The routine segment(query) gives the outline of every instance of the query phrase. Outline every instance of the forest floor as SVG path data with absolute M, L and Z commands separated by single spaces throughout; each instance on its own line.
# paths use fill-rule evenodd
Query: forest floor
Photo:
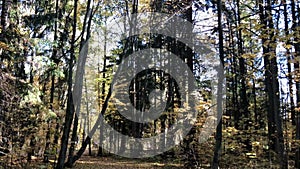
M 100 157 L 98 157 L 83 155 L 75 164 L 73 168 L 76 169 L 163 169 L 179 169 L 183 167 L 183 165 L 178 162 L 174 162 L 170 160 L 166 161 L 160 158 L 158 159 L 131 159 L 114 156 Z M 1 161 L 4 161 L 4 159 L 0 158 L 0 169 L 10 168 L 35 169 L 49 169 L 54 168 L 54 161 L 50 159 L 50 163 L 46 163 L 48 164 L 42 162 L 42 158 L 36 158 L 36 159 L 29 162 L 25 161 L 17 163 L 14 163 L 13 166 L 10 165 L 6 163 L 2 163 Z
M 96 157 L 84 156 L 75 164 L 74 169 L 84 169 L 88 168 L 111 169 L 163 169 L 161 168 L 168 169 L 177 169 L 182 168 L 182 165 L 177 162 L 168 161 L 164 161 L 152 159 L 143 160 L 141 159 L 133 159 L 110 157 Z

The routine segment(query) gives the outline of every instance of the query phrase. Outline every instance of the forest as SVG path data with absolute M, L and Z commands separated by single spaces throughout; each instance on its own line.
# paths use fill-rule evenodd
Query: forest
M 0 7 L 0 169 L 13 168 L 47 168 L 51 169 L 74 168 L 187 168 L 192 169 L 213 168 L 276 168 L 281 169 L 300 168 L 300 10 L 300 1 L 296 0 L 1 0 Z

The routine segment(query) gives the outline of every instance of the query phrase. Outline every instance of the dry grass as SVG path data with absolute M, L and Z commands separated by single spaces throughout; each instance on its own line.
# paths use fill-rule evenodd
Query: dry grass
M 130 159 L 111 156 L 109 157 L 92 157 L 84 155 L 76 162 L 73 168 L 76 169 L 178 169 L 182 168 L 182 165 L 175 162 L 158 160 L 154 159 L 148 159 L 144 160 L 140 159 Z M 21 162 L 6 163 L 4 162 L 0 163 L 0 169 L 8 168 L 33 169 L 52 169 L 53 167 L 53 160 L 49 160 L 52 162 L 46 164 L 42 162 L 42 158 L 38 158 L 30 162 L 25 161 Z M 3 157 L 0 159 L 8 161 L 6 160 L 8 159 L 3 159 Z
M 74 168 L 77 169 L 95 168 L 106 169 L 156 169 L 167 168 L 172 169 L 170 168 L 177 169 L 182 168 L 181 164 L 169 162 L 157 162 L 148 160 L 148 161 L 141 160 L 137 159 L 118 159 L 110 157 L 104 157 L 100 158 L 90 157 L 84 156 L 77 162 Z

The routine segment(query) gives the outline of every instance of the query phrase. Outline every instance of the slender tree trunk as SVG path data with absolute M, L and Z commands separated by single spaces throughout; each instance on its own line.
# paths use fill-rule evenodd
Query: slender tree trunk
M 86 110 L 85 123 L 85 128 L 87 132 L 85 133 L 89 134 L 90 132 L 90 113 L 88 99 L 88 89 L 86 81 L 86 79 L 84 80 L 85 84 L 85 88 L 86 102 L 85 101 L 86 106 Z M 91 156 L 92 156 L 91 145 L 91 141 L 89 141 L 88 144 L 88 155 Z M 84 137 L 85 139 L 85 136 Z
M 58 149 L 58 142 L 60 133 L 59 129 L 60 131 L 60 119 L 61 118 L 57 117 L 55 122 L 56 122 L 55 132 L 54 136 L 53 145 L 55 148 L 55 154 L 57 153 Z M 57 158 L 57 155 L 55 155 L 55 157 L 54 161 L 56 162 Z M 55 163 L 53 167 L 54 169 L 55 167 Z
M 280 113 L 279 87 L 278 78 L 278 70 L 276 56 L 276 49 L 272 46 L 274 46 L 275 42 L 274 38 L 275 34 L 272 30 L 274 27 L 271 6 L 272 3 L 271 0 L 267 0 L 264 8 L 262 8 L 262 4 L 260 5 L 261 19 L 263 26 L 264 33 L 268 35 L 268 37 L 262 39 L 263 47 L 264 62 L 265 68 L 265 85 L 268 98 L 267 100 L 268 124 L 269 139 L 271 143 L 270 148 L 277 153 L 277 160 L 280 161 L 281 168 L 287 168 L 287 163 L 285 155 L 283 135 L 282 126 L 282 121 Z
M 219 80 L 221 80 L 220 77 L 218 81 L 217 100 L 217 119 L 220 120 L 217 126 L 215 140 L 216 140 L 214 154 L 212 166 L 213 169 L 217 169 L 219 165 L 219 161 L 221 154 L 222 134 L 222 102 L 221 104 L 222 96 L 222 81 Z M 219 57 L 223 66 L 224 66 L 224 52 L 223 39 L 222 16 L 222 10 L 223 12 L 222 5 L 222 1 L 220 0 L 217 1 L 218 20 L 218 24 L 219 42 Z
M 242 29 L 238 29 L 238 53 L 239 67 L 241 83 L 240 96 L 241 96 L 240 101 L 241 99 L 241 112 L 239 112 L 247 118 L 248 116 L 249 118 L 248 105 L 247 91 L 246 84 L 246 79 L 247 69 L 245 65 L 245 60 L 242 55 L 244 54 L 243 46 L 243 42 Z M 237 9 L 238 7 L 237 21 L 239 26 L 241 25 L 240 10 L 240 2 L 241 1 L 237 0 Z M 245 123 L 244 126 L 248 126 Z M 246 128 L 243 129 L 247 129 L 247 127 Z
M 88 0 L 87 5 L 86 13 L 84 19 L 83 28 L 81 34 L 80 48 L 79 49 L 80 53 L 77 65 L 74 89 L 74 97 L 76 98 L 75 103 L 74 101 L 76 107 L 75 111 L 76 111 L 73 127 L 73 131 L 71 140 L 72 142 L 69 151 L 69 156 L 68 160 L 66 164 L 67 166 L 72 167 L 73 163 L 72 163 L 76 144 L 77 140 L 78 118 L 79 119 L 78 117 L 80 113 L 81 105 L 82 92 L 83 84 L 83 75 L 84 77 L 86 59 L 88 54 L 88 41 L 90 37 L 90 28 L 92 16 L 93 8 L 94 7 L 90 8 L 91 2 L 91 0 Z M 91 155 L 91 143 L 89 143 L 89 147 L 90 153 Z M 89 125 L 90 123 L 88 119 L 88 121 L 88 128 L 89 130 Z M 84 34 L 86 30 L 86 36 L 85 38 Z M 87 115 L 88 117 L 87 118 L 89 119 L 89 115 Z
M 69 167 L 73 167 L 72 160 L 76 146 L 76 145 L 78 141 L 77 133 L 78 127 L 78 115 L 76 114 L 74 118 L 73 128 L 71 140 L 71 145 L 69 149 L 69 153 L 68 160 L 65 165 L 65 166 Z
M 71 44 L 71 54 L 69 62 L 68 84 L 68 97 L 66 114 L 65 119 L 65 123 L 61 140 L 61 147 L 57 164 L 56 169 L 63 169 L 66 156 L 69 139 L 69 135 L 71 128 L 72 123 L 74 114 L 74 109 L 72 93 L 72 78 L 73 72 L 72 67 L 73 69 L 73 63 L 75 59 L 75 39 L 76 35 L 77 15 L 77 10 L 78 0 L 74 0 L 74 11 L 73 24 L 72 28 L 73 28 Z
M 296 125 L 295 107 L 294 100 L 293 83 L 292 69 L 292 65 L 291 60 L 292 62 L 290 47 L 289 47 L 291 44 L 292 46 L 290 38 L 289 40 L 288 38 L 286 43 L 287 45 L 286 51 L 287 49 L 287 56 L 288 64 L 287 62 L 288 70 L 288 80 L 290 97 L 291 111 L 291 116 L 292 124 L 295 125 Z M 288 37 L 290 33 L 289 31 L 288 14 L 288 5 L 286 1 L 287 0 L 284 0 L 284 17 L 285 33 L 286 37 Z
M 48 123 L 47 128 L 48 126 L 48 130 L 46 134 L 46 143 L 44 153 L 44 157 L 43 162 L 48 163 L 49 161 L 49 155 L 50 147 L 51 139 L 50 141 L 51 137 L 50 132 L 51 124 L 51 120 L 48 120 L 47 123 Z
M 2 32 L 5 32 L 6 29 L 9 24 L 9 19 L 8 19 L 10 7 L 12 3 L 12 0 L 2 0 L 1 13 L 1 26 Z
M 51 125 L 51 121 L 48 121 L 48 130 L 46 136 L 46 144 L 44 154 L 44 159 L 43 161 L 47 163 L 48 162 L 49 162 L 48 156 L 49 156 L 51 140 L 51 129 L 50 131 Z M 50 98 L 50 110 L 53 110 L 54 97 L 55 87 L 55 79 L 54 70 L 52 71 L 51 80 Z M 57 20 L 58 18 L 59 0 L 56 0 L 56 4 L 55 11 L 56 14 L 55 19 L 56 17 L 54 28 L 54 41 L 57 41 L 58 37 L 57 35 L 58 25 Z M 51 57 L 53 61 L 57 64 L 58 64 L 58 62 L 55 58 L 57 54 L 57 50 L 55 47 L 53 51 L 52 57 Z
M 275 32 L 271 30 L 269 36 L 270 43 L 269 46 L 270 50 L 272 56 L 273 53 L 274 57 L 271 56 L 270 60 L 270 70 L 267 70 L 267 72 L 271 72 L 273 74 L 269 77 L 271 77 L 272 89 L 273 92 L 269 95 L 270 102 L 272 101 L 274 106 L 272 112 L 274 113 L 274 117 L 276 128 L 276 147 L 278 155 L 278 158 L 280 162 L 281 168 L 283 169 L 287 168 L 287 161 L 286 154 L 284 146 L 284 141 L 282 125 L 282 115 L 280 109 L 279 87 L 278 76 L 278 70 L 276 54 L 276 48 L 272 46 L 277 43 L 275 41 L 275 36 L 276 36 Z M 268 15 L 270 15 L 268 23 L 268 28 L 274 28 L 274 25 L 273 20 L 271 7 L 274 2 L 272 0 L 268 0 L 267 3 L 267 9 Z
M 237 60 L 237 55 L 235 50 L 232 50 L 231 58 L 232 62 L 231 72 L 232 74 L 232 79 L 231 77 L 232 83 L 231 88 L 230 88 L 232 93 L 232 97 L 229 102 L 231 102 L 232 113 L 233 119 L 233 125 L 237 130 L 239 127 L 240 117 L 238 99 L 238 75 L 237 77 L 238 72 L 237 67 L 238 69 Z M 235 33 L 233 26 L 231 22 L 228 17 L 227 22 L 229 26 L 229 42 L 228 46 L 233 46 L 234 44 L 234 31 Z
M 240 129 L 247 130 L 249 129 L 250 119 L 250 115 L 248 109 L 249 106 L 247 94 L 246 80 L 247 72 L 247 68 L 245 62 L 245 60 L 243 56 L 244 52 L 243 45 L 244 42 L 243 41 L 242 29 L 238 29 L 238 42 L 237 40 L 238 46 L 239 74 L 240 75 L 239 77 L 241 85 L 240 94 L 240 113 L 239 111 L 240 116 L 244 116 L 243 117 L 248 120 L 242 120 L 237 122 L 242 126 L 237 125 L 241 128 L 237 128 Z M 237 22 L 239 27 L 241 24 L 241 17 L 240 4 L 240 0 L 237 0 Z M 251 151 L 252 148 L 250 139 L 246 137 L 245 141 L 242 141 L 246 146 L 247 151 Z
M 274 151 L 275 148 L 273 140 L 274 140 L 274 131 L 275 131 L 273 123 L 274 123 L 273 117 L 270 111 L 271 110 L 267 110 L 268 124 L 268 131 L 269 143 L 270 151 Z M 266 17 L 264 7 L 264 0 L 260 0 L 259 3 L 260 19 L 261 23 L 263 26 L 262 34 L 266 34 L 267 32 L 267 22 L 265 18 Z M 269 88 L 271 84 L 269 84 L 269 80 L 266 79 L 270 78 L 269 75 L 270 74 L 265 73 L 265 87 L 266 93 L 270 93 Z M 265 60 L 264 58 L 265 69 L 267 70 L 269 65 L 268 58 L 266 58 Z M 268 48 L 263 45 L 263 53 L 264 55 L 269 52 Z M 267 40 L 267 38 L 262 38 L 262 44 L 265 44 Z M 269 109 L 271 105 L 267 105 L 269 104 L 267 101 L 266 105 L 267 109 Z M 271 154 L 271 152 L 268 153 Z M 265 72 L 267 72 L 266 70 Z
M 295 33 L 297 32 L 297 28 L 299 25 L 299 20 L 297 20 L 297 12 L 299 12 L 300 11 L 296 11 L 297 4 L 297 0 L 295 3 L 295 0 L 291 0 L 291 4 L 292 20 L 292 29 L 293 33 Z M 300 56 L 300 46 L 299 37 L 295 36 L 294 37 L 294 42 L 293 44 L 295 49 L 295 53 L 294 58 L 295 56 L 294 70 L 297 74 L 298 73 L 300 72 L 298 59 Z M 299 113 L 295 115 L 296 131 L 296 137 L 295 135 L 296 140 L 300 140 L 300 117 Z M 295 79 L 296 85 L 296 103 L 298 104 L 294 105 L 299 108 L 300 98 L 300 81 L 299 79 Z M 298 147 L 295 154 L 295 166 L 296 168 L 300 168 L 300 147 Z
M 292 65 L 291 59 L 292 61 L 290 47 L 288 47 L 292 45 L 290 39 L 287 39 L 286 42 L 287 46 L 286 51 L 287 58 L 288 74 L 288 82 L 289 90 L 290 108 L 292 125 L 296 125 L 295 116 L 296 118 L 295 110 L 294 97 L 293 84 Z M 283 1 L 284 5 L 284 21 L 285 29 L 284 27 L 286 37 L 289 37 L 290 31 L 289 33 L 288 12 L 288 5 L 286 0 Z M 286 154 L 287 160 L 286 160 L 288 163 L 288 156 L 289 158 L 288 152 L 289 148 L 286 148 L 287 152 Z M 289 112 L 287 112 L 288 114 L 284 116 L 286 116 L 288 117 L 288 121 L 290 120 L 289 117 Z M 286 126 L 286 131 L 290 130 L 287 127 Z M 294 152 L 294 150 L 296 149 L 292 148 L 292 152 Z M 287 142 L 288 144 L 288 139 Z
M 107 46 L 107 33 L 106 29 L 107 23 L 106 25 L 107 21 L 106 23 L 107 18 L 105 17 L 104 23 L 105 27 L 104 34 L 104 54 L 103 61 L 102 78 L 105 79 L 106 77 L 106 62 L 107 58 L 106 54 Z M 102 148 L 104 134 L 103 133 L 103 126 L 104 125 L 100 124 L 100 131 L 99 135 L 100 134 L 98 153 L 97 155 L 99 156 L 103 156 L 103 146 Z M 105 98 L 105 93 L 106 81 L 103 81 L 102 83 L 101 100 L 102 102 Z
M 82 145 L 83 146 L 85 138 L 86 138 L 87 122 L 86 118 L 87 120 L 87 115 L 85 115 L 84 118 L 83 131 Z

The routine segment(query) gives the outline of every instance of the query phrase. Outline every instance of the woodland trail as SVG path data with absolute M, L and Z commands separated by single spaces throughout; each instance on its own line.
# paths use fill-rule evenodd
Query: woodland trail
M 151 160 L 131 159 L 121 159 L 117 159 L 113 157 L 100 157 L 102 158 L 96 157 L 84 156 L 75 164 L 74 169 L 84 169 L 89 168 L 94 169 L 92 168 L 103 169 L 163 169 L 161 168 L 168 169 L 178 169 L 184 167 L 178 163 L 174 163 L 170 161 L 166 162 L 161 161 L 157 162 L 154 160 L 149 161 Z
M 114 156 L 101 157 L 97 157 L 93 156 L 83 155 L 75 164 L 73 167 L 75 169 L 178 169 L 183 168 L 183 164 L 182 166 L 177 160 L 177 162 L 173 162 L 169 160 L 168 161 L 164 161 L 161 159 L 131 159 Z M 5 160 L 3 156 L 2 158 L 0 158 L 0 169 L 12 168 L 19 169 L 50 169 L 54 168 L 54 160 L 52 159 L 51 158 L 50 163 L 44 163 L 42 162 L 43 158 L 34 158 L 31 162 L 25 161 L 23 161 L 23 165 L 21 166 L 18 162 L 19 166 L 14 162 L 13 161 L 13 165 L 6 164 L 1 162 Z

